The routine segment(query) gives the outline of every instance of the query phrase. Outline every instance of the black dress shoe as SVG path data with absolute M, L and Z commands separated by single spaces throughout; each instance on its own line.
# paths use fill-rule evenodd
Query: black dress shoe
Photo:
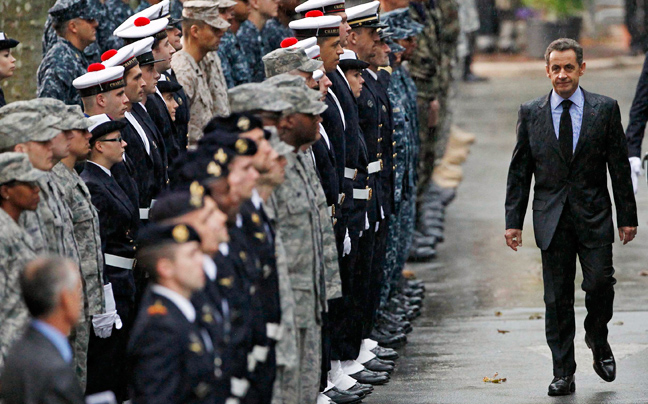
M 361 402 L 361 398 L 356 395 L 342 394 L 332 389 L 322 393 L 326 396 L 336 404 L 353 404 Z
M 363 394 L 366 396 L 372 393 L 374 389 L 372 385 L 368 384 L 364 384 L 357 382 L 352 386 L 352 387 L 343 391 L 360 396 Z
M 361 371 L 354 374 L 348 375 L 355 379 L 359 382 L 365 384 L 378 385 L 382 385 L 388 383 L 389 379 L 388 375 L 385 373 L 376 373 L 366 369 Z
M 377 372 L 386 372 L 390 373 L 394 370 L 394 366 L 382 363 L 378 358 L 374 358 L 362 364 L 364 365 L 366 369 Z
M 596 347 L 589 339 L 586 334 L 585 340 L 586 344 L 592 350 L 593 356 L 593 367 L 595 371 L 604 381 L 611 382 L 615 380 L 616 374 L 616 363 L 609 344 L 606 342 L 604 346 L 600 347 Z
M 373 359 L 385 365 L 388 365 L 393 367 L 395 366 L 395 362 L 392 360 L 382 359 L 377 356 Z
M 370 351 L 375 354 L 378 358 L 388 360 L 395 360 L 399 358 L 399 353 L 394 350 L 390 348 L 386 348 L 379 345 Z
M 407 280 L 407 285 L 414 288 L 417 288 L 421 289 L 425 291 L 425 283 L 423 282 L 425 281 L 413 279 L 415 280 Z
M 562 377 L 555 377 L 549 386 L 548 391 L 548 396 L 558 396 L 569 395 L 575 392 L 575 379 L 574 374 L 570 376 Z
M 359 388 L 354 392 L 349 391 L 351 390 L 341 390 L 336 387 L 335 387 L 331 390 L 333 390 L 337 393 L 344 395 L 354 395 L 361 398 L 362 399 L 366 397 L 367 393 L 366 393 L 360 388 Z

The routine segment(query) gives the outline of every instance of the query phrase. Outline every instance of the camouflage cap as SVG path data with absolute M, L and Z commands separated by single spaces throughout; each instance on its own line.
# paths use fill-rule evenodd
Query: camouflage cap
M 61 121 L 57 124 L 53 126 L 61 131 L 74 130 L 85 130 L 89 128 L 94 125 L 94 122 L 85 116 L 80 106 L 78 105 L 66 105 L 64 110 L 61 111 L 59 117 L 60 115 Z
M 262 83 L 250 83 L 237 86 L 227 91 L 230 105 L 231 113 L 251 111 L 263 111 L 276 112 L 280 113 L 291 108 L 291 104 L 280 99 L 275 93 L 275 88 Z
M 55 22 L 63 22 L 78 18 L 86 20 L 97 19 L 97 13 L 95 8 L 90 6 L 86 0 L 57 0 L 55 4 L 48 11 L 48 13 Z
M 206 0 L 191 0 L 183 2 L 183 6 L 182 17 L 185 18 L 203 21 L 207 24 L 217 29 L 224 30 L 228 29 L 232 25 L 222 18 L 220 17 L 219 10 L 219 3 L 217 2 Z
M 279 87 L 275 89 L 276 94 L 284 101 L 291 104 L 292 108 L 288 113 L 299 113 L 311 115 L 315 115 L 320 114 L 326 110 L 328 106 L 324 103 L 320 101 L 321 95 L 318 91 L 310 89 L 306 87 Z
M 284 73 L 269 78 L 264 81 L 263 84 L 274 87 L 290 87 L 307 88 L 306 83 L 304 78 L 300 76 Z
M 45 172 L 35 169 L 30 162 L 28 155 L 24 153 L 7 152 L 0 154 L 0 184 L 5 184 L 12 181 L 31 182 L 36 181 L 45 175 Z
M 391 38 L 386 41 L 386 42 L 390 49 L 391 53 L 400 53 L 405 51 L 406 50 L 404 47 L 397 43 L 391 40 Z
M 32 111 L 19 111 L 11 113 L 3 113 L 4 108 L 0 108 L 0 149 L 4 149 L 9 148 L 21 143 L 25 143 L 31 141 L 41 142 L 51 140 L 62 131 L 53 127 L 60 122 L 60 118 L 56 116 L 46 115 Z
M 267 54 L 262 58 L 265 68 L 266 77 L 272 77 L 280 74 L 289 72 L 297 69 L 301 71 L 311 73 L 319 68 L 323 65 L 322 61 L 314 60 L 308 57 L 305 50 L 298 48 L 279 48 Z

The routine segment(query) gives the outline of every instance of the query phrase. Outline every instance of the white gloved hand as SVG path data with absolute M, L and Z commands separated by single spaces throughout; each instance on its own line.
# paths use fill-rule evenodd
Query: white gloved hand
M 376 222 L 375 226 L 375 230 L 373 231 L 378 232 L 380 224 L 379 220 L 378 222 Z
M 111 283 L 107 283 L 109 284 L 103 285 L 104 291 L 105 309 L 105 313 L 103 314 L 94 315 L 92 319 L 93 327 L 96 335 L 101 338 L 107 338 L 111 336 L 113 325 L 118 329 L 121 329 L 123 324 L 120 317 L 117 312 Z
M 639 178 L 641 174 L 641 159 L 638 157 L 630 157 L 629 160 L 630 165 L 631 169 L 631 177 L 634 191 L 635 195 L 638 191 L 638 188 Z
M 348 229 L 346 229 L 346 232 L 344 237 L 343 246 L 343 256 L 350 254 L 351 250 L 351 240 L 350 238 Z
M 364 230 L 368 230 L 370 227 L 370 223 L 368 219 L 368 215 L 369 214 L 365 213 L 365 225 Z

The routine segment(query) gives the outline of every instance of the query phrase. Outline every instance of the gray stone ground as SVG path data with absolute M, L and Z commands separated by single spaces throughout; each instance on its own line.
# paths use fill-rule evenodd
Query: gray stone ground
M 576 377 L 577 393 L 571 397 L 551 398 L 545 393 L 552 376 L 550 353 L 544 338 L 544 319 L 529 319 L 537 313 L 544 318 L 540 252 L 534 244 L 530 211 L 523 236 L 524 246 L 517 254 L 506 247 L 504 241 L 504 204 L 507 169 L 515 140 L 515 128 L 518 104 L 549 92 L 551 82 L 541 73 L 497 77 L 487 83 L 462 86 L 455 120 L 463 128 L 476 134 L 478 139 L 464 168 L 465 178 L 459 189 L 457 198 L 447 211 L 446 242 L 440 246 L 438 259 L 431 264 L 409 265 L 427 285 L 424 313 L 417 321 L 390 383 L 377 389 L 365 402 L 373 404 L 464 403 L 648 403 L 648 293 L 648 277 L 639 276 L 639 271 L 648 270 L 648 210 L 648 188 L 644 182 L 637 198 L 640 223 L 638 238 L 626 247 L 615 242 L 616 293 L 615 314 L 610 326 L 610 343 L 617 359 L 618 373 L 616 382 L 606 384 L 593 372 L 590 352 L 583 342 L 584 294 L 579 288 L 576 293 L 577 317 L 576 353 L 578 366 Z M 585 89 L 613 97 L 619 101 L 625 128 L 640 69 L 634 68 L 587 71 L 580 83 Z M 496 372 L 509 380 L 503 384 L 487 384 L 481 380 L 486 376 L 490 377 Z

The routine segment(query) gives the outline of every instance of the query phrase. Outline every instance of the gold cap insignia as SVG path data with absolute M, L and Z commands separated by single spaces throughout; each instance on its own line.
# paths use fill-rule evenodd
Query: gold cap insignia
M 186 243 L 189 237 L 189 231 L 188 229 L 185 225 L 181 224 L 179 225 L 178 225 L 173 228 L 172 235 L 174 239 L 177 243 Z
M 233 283 L 233 277 L 230 276 L 230 277 L 220 279 L 219 282 L 220 285 L 226 287 L 231 288 Z
M 241 260 L 245 261 L 247 260 L 247 256 L 245 252 L 243 251 L 242 250 L 239 254 L 239 255 L 241 259 Z
M 260 225 L 261 221 L 261 220 L 258 214 L 256 213 L 252 213 L 251 218 L 254 224 L 259 225 Z
M 197 181 L 193 181 L 190 186 L 190 205 L 196 208 L 201 208 L 203 205 L 204 187 L 200 185 Z
M 242 154 L 246 153 L 248 149 L 247 143 L 242 139 L 240 139 L 236 141 L 235 146 L 237 153 Z
M 213 176 L 219 178 L 222 174 L 222 167 L 214 161 L 213 161 L 208 164 L 207 169 L 207 173 Z
M 238 119 L 237 126 L 240 130 L 244 131 L 248 131 L 250 126 L 250 120 L 246 117 L 242 117 Z
M 227 155 L 221 147 L 214 156 L 214 159 L 221 164 L 224 164 L 227 160 Z

